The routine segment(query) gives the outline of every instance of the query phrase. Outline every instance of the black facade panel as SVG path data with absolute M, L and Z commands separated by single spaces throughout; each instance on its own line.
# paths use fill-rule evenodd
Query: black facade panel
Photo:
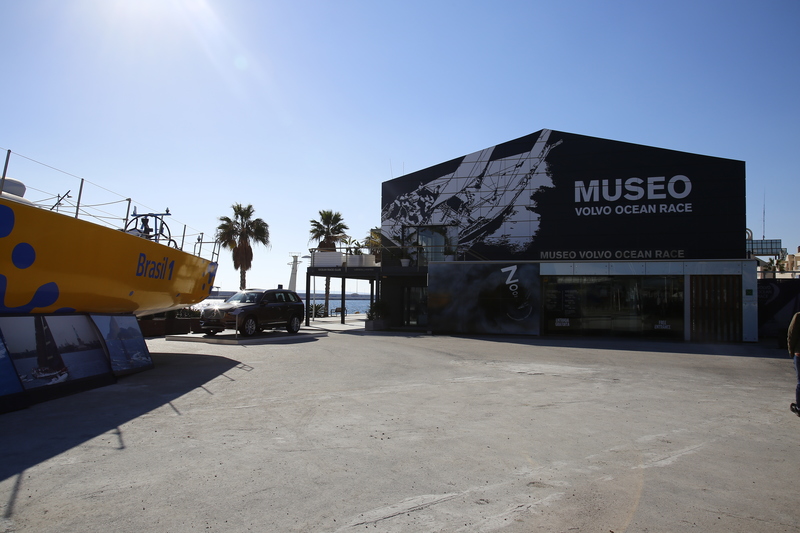
M 533 196 L 542 219 L 536 242 L 537 252 L 566 250 L 575 251 L 649 251 L 654 255 L 643 259 L 662 259 L 665 252 L 678 252 L 673 259 L 745 259 L 745 170 L 743 162 L 568 134 L 559 133 L 551 136 L 553 141 L 562 140 L 562 145 L 550 152 L 547 161 L 554 186 L 536 191 Z M 676 196 L 686 194 L 685 183 L 691 183 L 691 190 L 683 199 L 669 194 L 670 179 Z M 597 194 L 597 201 L 583 197 L 587 189 Z M 582 184 L 583 189 L 577 193 L 581 201 L 576 201 L 576 184 Z M 626 194 L 633 197 L 642 194 L 643 198 L 631 200 L 625 198 Z M 534 253 L 534 260 L 542 257 Z
M 505 260 L 578 260 L 745 259 L 745 166 L 742 162 L 546 130 L 383 183 L 382 233 L 388 246 L 406 246 L 402 236 L 412 234 L 407 228 L 423 226 L 446 226 L 455 238 L 463 259 Z
M 456 171 L 464 158 L 457 158 L 389 181 L 383 182 L 382 187 L 382 207 L 384 208 L 394 199 L 406 194 L 413 193 L 426 184 L 442 176 L 450 174 Z
M 497 145 L 494 148 L 491 155 L 490 160 L 496 160 L 503 159 L 524 153 L 530 152 L 539 138 L 542 132 L 540 131 L 523 137 Z
M 450 332 L 476 334 L 491 333 L 538 335 L 540 331 L 541 302 L 539 264 L 442 262 L 433 264 L 429 268 L 428 287 L 428 308 L 431 330 L 438 332 Z

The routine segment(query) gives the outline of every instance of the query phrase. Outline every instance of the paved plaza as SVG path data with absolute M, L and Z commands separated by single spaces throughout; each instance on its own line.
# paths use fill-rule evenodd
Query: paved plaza
M 788 411 L 794 390 L 792 362 L 776 343 L 713 345 L 598 338 L 574 339 L 434 336 L 419 332 L 364 332 L 362 320 L 318 321 L 295 336 L 268 332 L 256 343 L 209 344 L 196 338 L 147 340 L 156 369 L 120 379 L 116 384 L 0 415 L 0 532 L 365 532 L 800 532 L 800 419 Z

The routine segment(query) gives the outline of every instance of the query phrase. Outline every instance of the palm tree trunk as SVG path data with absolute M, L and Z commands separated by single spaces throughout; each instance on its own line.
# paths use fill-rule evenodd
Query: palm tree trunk
M 245 270 L 240 268 L 240 290 L 244 290 L 246 287 L 246 272 Z

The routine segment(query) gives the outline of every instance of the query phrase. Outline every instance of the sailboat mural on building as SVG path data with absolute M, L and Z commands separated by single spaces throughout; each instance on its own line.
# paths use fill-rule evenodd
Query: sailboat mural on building
M 403 246 L 404 227 L 435 225 L 452 227 L 459 249 L 466 250 L 476 244 L 499 245 L 512 250 L 521 251 L 528 247 L 536 235 L 540 223 L 533 195 L 537 190 L 554 186 L 547 170 L 546 156 L 562 142 L 549 142 L 551 130 L 540 131 L 532 147 L 523 151 L 506 155 L 498 152 L 499 145 L 464 156 L 454 170 L 429 181 L 421 181 L 415 189 L 401 194 L 382 209 L 382 233 L 392 246 Z

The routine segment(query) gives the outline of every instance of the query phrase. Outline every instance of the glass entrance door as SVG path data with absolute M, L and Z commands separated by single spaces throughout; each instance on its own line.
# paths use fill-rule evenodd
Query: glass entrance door
M 428 325 L 427 296 L 427 287 L 405 287 L 404 294 L 404 326 L 422 327 Z

